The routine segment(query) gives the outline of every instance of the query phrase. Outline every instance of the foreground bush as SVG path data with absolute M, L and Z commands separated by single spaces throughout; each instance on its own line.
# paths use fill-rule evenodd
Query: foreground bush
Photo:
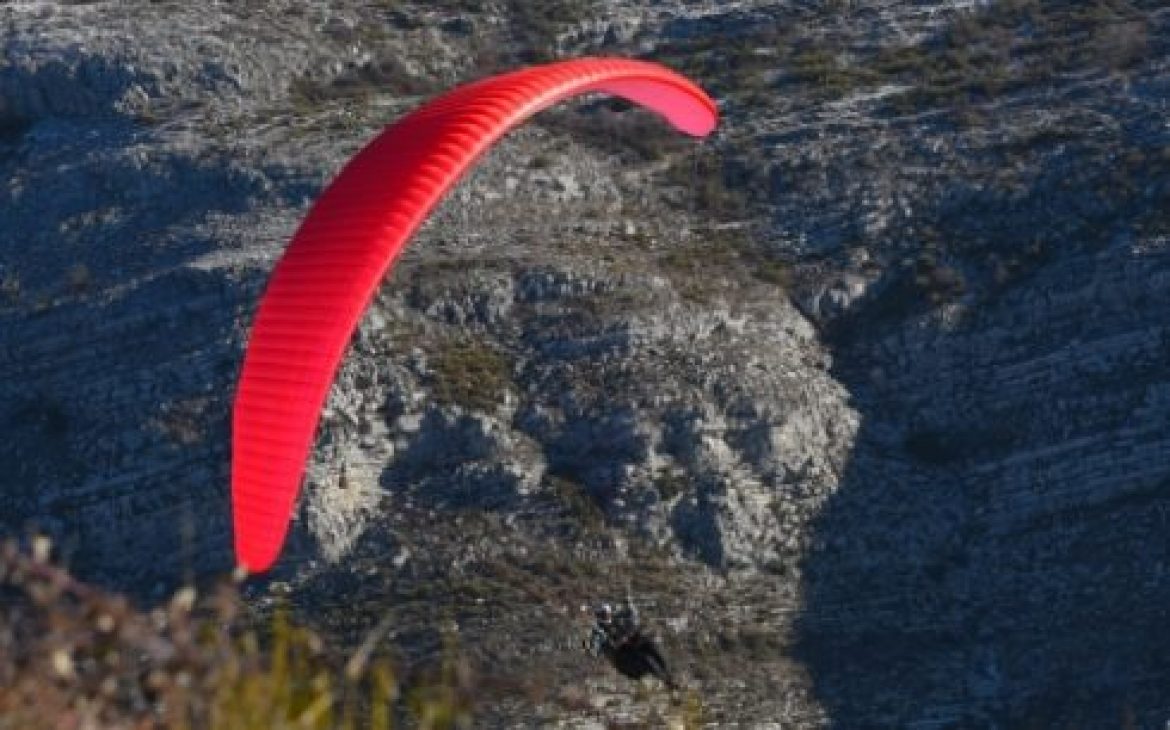
M 49 542 L 36 539 L 28 552 L 10 540 L 0 548 L 0 730 L 50 728 L 240 728 L 247 729 L 392 727 L 397 714 L 409 713 L 419 727 L 457 727 L 469 724 L 466 684 L 453 657 L 432 685 L 413 688 L 400 703 L 400 687 L 389 663 L 372 657 L 375 641 L 368 642 L 349 658 L 330 657 L 316 634 L 290 623 L 281 612 L 261 631 L 247 625 L 235 584 L 227 579 L 202 597 L 191 588 L 180 589 L 167 603 L 147 612 L 137 609 L 126 600 L 80 582 L 48 560 Z

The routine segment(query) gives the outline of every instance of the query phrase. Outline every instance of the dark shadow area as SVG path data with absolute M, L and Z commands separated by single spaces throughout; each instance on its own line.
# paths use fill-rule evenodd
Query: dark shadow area
M 123 120 L 83 121 L 51 118 L 37 121 L 26 128 L 9 166 L 0 150 L 0 171 L 8 180 L 4 226 L 0 233 L 0 258 L 7 273 L 18 278 L 25 300 L 50 297 L 76 284 L 71 278 L 82 269 L 94 284 L 115 284 L 181 264 L 216 248 L 216 241 L 194 232 L 211 214 L 240 214 L 267 196 L 261 175 L 241 167 L 225 156 L 170 149 L 161 141 L 149 155 L 135 149 L 153 143 L 136 124 Z
M 1144 100 L 1164 91 L 1164 75 L 1134 56 L 1129 77 L 1109 76 L 1093 46 L 1069 42 L 1089 26 L 1073 6 L 1051 6 L 1041 29 L 996 6 L 949 26 L 931 43 L 895 50 L 916 59 L 900 70 L 894 54 L 877 55 L 875 68 L 913 81 L 911 94 L 890 100 L 898 140 L 938 138 L 946 125 L 961 143 L 940 156 L 904 151 L 881 161 L 890 166 L 923 165 L 930 192 L 918 199 L 900 242 L 874 247 L 885 260 L 883 279 L 844 316 L 825 327 L 838 379 L 849 389 L 862 419 L 850 465 L 811 527 L 811 546 L 801 565 L 804 605 L 796 625 L 795 650 L 835 728 L 1163 728 L 1170 717 L 1170 586 L 1166 574 L 1170 551 L 1170 370 L 1170 332 L 1164 316 L 1170 301 L 1165 122 Z M 953 60 L 1005 29 L 1015 34 L 1012 71 L 998 87 Z M 1090 91 L 1061 82 L 1048 72 L 1066 67 L 1097 75 L 1099 85 Z M 1027 123 L 1041 104 L 1052 116 L 1047 124 Z M 932 109 L 946 112 L 925 125 L 912 116 Z M 785 201 L 804 201 L 784 188 L 772 190 Z M 980 106 L 987 97 L 1000 100 L 995 111 Z
M 122 109 L 123 94 L 135 83 L 154 93 L 153 81 L 114 61 L 70 57 L 34 69 L 14 66 L 0 74 L 0 179 L 5 180 L 0 254 L 0 536 L 24 536 L 35 530 L 50 535 L 64 564 L 79 577 L 148 602 L 168 594 L 180 584 L 232 569 L 229 487 L 230 406 L 243 353 L 245 327 L 263 283 L 263 272 L 191 266 L 200 257 L 229 244 L 217 239 L 216 217 L 237 215 L 288 192 L 219 148 L 168 139 L 157 121 Z
M 80 293 L 39 310 L 0 309 L 0 426 L 5 436 L 0 445 L 0 492 L 5 496 L 0 529 L 10 535 L 36 530 L 51 536 L 71 572 L 141 599 L 156 597 L 204 573 L 229 572 L 232 566 L 228 496 L 229 408 L 243 347 L 239 325 L 245 285 L 220 274 L 181 267 L 120 291 Z
M 1170 454 L 1166 425 L 1170 420 L 1170 331 L 1162 316 L 1170 305 L 1170 254 L 1163 240 L 1143 249 L 1122 240 L 1101 250 L 1064 255 L 1033 274 L 1025 284 L 973 305 L 959 326 L 886 329 L 884 343 L 857 332 L 839 348 L 836 374 L 851 390 L 863 418 L 850 468 L 812 526 L 813 547 L 802 564 L 805 605 L 797 624 L 796 656 L 807 666 L 834 728 L 1164 727 L 1170 712 L 1165 688 L 1170 680 L 1170 580 Z
M 459 511 L 464 510 L 493 510 L 515 505 L 518 501 L 518 475 L 490 462 L 488 458 L 496 447 L 494 443 L 497 436 L 488 430 L 483 420 L 466 415 L 450 416 L 436 409 L 428 411 L 421 421 L 418 435 L 404 452 L 389 460 L 380 477 L 381 488 L 398 499 L 406 499 L 427 509 Z

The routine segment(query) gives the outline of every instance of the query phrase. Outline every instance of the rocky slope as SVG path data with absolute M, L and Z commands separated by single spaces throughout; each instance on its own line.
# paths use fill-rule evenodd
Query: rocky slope
M 640 113 L 593 100 L 548 113 L 505 140 L 451 196 L 417 238 L 361 326 L 328 404 L 297 524 L 273 588 L 343 644 L 355 644 L 389 612 L 394 628 L 387 641 L 409 666 L 441 654 L 446 623 L 479 673 L 500 680 L 479 705 L 484 724 L 662 722 L 691 713 L 719 726 L 980 727 L 1065 724 L 1161 726 L 1169 715 L 1164 644 L 1167 483 L 1165 288 L 1170 135 L 1164 123 L 1170 14 L 1153 2 L 849 3 L 503 3 L 419 3 L 9 3 L 0 8 L 0 152 L 6 224 L 0 232 L 0 483 L 6 532 L 35 525 L 57 535 L 79 572 L 145 596 L 229 565 L 227 416 L 250 317 L 273 261 L 323 182 L 378 128 L 435 91 L 494 69 L 561 55 L 610 52 L 659 59 L 689 72 L 718 96 L 724 119 L 716 138 L 695 149 Z M 576 605 L 629 585 L 643 600 L 692 693 L 690 701 L 632 689 L 577 653 Z

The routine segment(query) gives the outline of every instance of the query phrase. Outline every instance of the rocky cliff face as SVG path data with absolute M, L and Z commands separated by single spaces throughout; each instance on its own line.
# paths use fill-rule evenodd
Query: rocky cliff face
M 1155 3 L 879 3 L 597 4 L 561 1 L 530 7 L 508 2 L 414 3 L 10 3 L 0 9 L 0 169 L 6 182 L 0 248 L 0 480 L 5 531 L 36 525 L 56 535 L 80 573 L 144 595 L 229 565 L 227 414 L 251 315 L 274 260 L 324 181 L 378 128 L 435 91 L 490 70 L 555 56 L 610 52 L 659 59 L 689 72 L 718 96 L 725 120 L 716 138 L 695 150 L 640 113 L 595 100 L 551 112 L 507 138 L 450 197 L 412 244 L 362 324 L 327 405 L 297 524 L 278 576 L 310 618 L 343 641 L 354 641 L 391 610 L 397 644 L 413 661 L 439 651 L 437 616 L 454 619 L 467 652 L 480 666 L 523 683 L 542 675 L 554 692 L 536 705 L 506 694 L 480 708 L 485 721 L 540 717 L 575 726 L 613 718 L 655 722 L 675 709 L 634 698 L 600 666 L 582 682 L 570 608 L 631 583 L 714 723 L 859 726 L 1165 723 L 1167 542 L 1165 309 L 1168 173 L 1166 11 Z

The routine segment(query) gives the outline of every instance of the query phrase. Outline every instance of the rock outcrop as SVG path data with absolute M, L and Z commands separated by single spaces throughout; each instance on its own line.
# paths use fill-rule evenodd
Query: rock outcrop
M 18 0 L 0 6 L 0 465 L 0 530 L 48 530 L 80 574 L 150 599 L 185 579 L 230 568 L 228 414 L 250 319 L 270 269 L 310 202 L 337 168 L 383 125 L 438 90 L 493 70 L 561 55 L 618 53 L 662 60 L 694 75 L 719 98 L 723 123 L 714 139 L 695 148 L 624 105 L 593 99 L 548 113 L 506 138 L 436 211 L 387 281 L 355 337 L 327 404 L 293 534 L 277 576 L 310 618 L 341 642 L 356 642 L 389 610 L 396 619 L 392 640 L 412 662 L 441 652 L 436 611 L 449 611 L 468 655 L 544 699 L 498 696 L 479 709 L 486 724 L 532 720 L 585 728 L 567 709 L 583 704 L 602 721 L 666 722 L 680 708 L 639 699 L 600 667 L 583 677 L 570 610 L 632 584 L 709 721 L 725 726 L 976 727 L 1073 724 L 1159 727 L 1166 722 L 1167 490 L 1167 265 L 1170 135 L 1164 122 L 1170 13 L 1157 2 L 841 3 L 514 3 L 61 3 Z

